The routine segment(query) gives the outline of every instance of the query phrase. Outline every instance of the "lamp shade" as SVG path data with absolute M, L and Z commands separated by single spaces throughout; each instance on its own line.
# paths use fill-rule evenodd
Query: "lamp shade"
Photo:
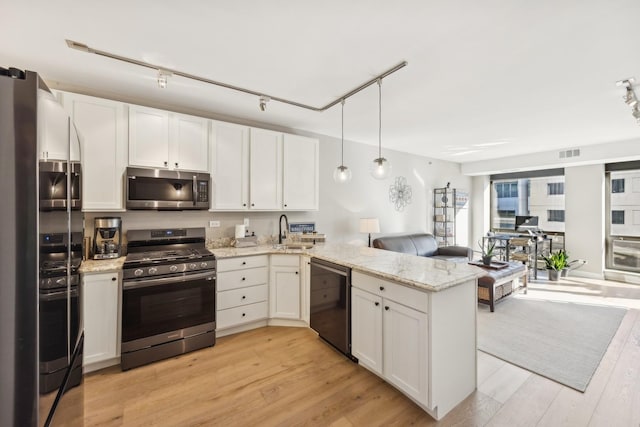
M 380 231 L 378 218 L 361 218 L 360 221 L 360 232 L 363 233 L 379 233 Z

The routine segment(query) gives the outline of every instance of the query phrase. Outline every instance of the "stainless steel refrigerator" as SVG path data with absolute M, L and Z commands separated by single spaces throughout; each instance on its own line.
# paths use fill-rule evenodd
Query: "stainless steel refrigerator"
M 81 317 L 79 275 L 82 229 L 82 215 L 79 203 L 73 201 L 81 190 L 79 142 L 72 123 L 37 73 L 10 68 L 0 68 L 0 273 L 0 408 L 0 426 L 31 426 L 56 425 L 56 419 L 82 420 L 82 369 L 83 325 Z

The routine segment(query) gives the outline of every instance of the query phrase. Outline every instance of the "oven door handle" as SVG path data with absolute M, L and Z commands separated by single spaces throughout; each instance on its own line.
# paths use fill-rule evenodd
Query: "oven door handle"
M 197 177 L 195 174 L 192 179 L 192 182 L 193 206 L 196 206 L 198 198 L 198 192 Z
M 123 281 L 123 289 L 128 290 L 141 288 L 160 285 L 170 283 L 182 282 L 201 279 L 205 279 L 212 282 L 216 277 L 215 272 L 206 272 L 204 273 L 199 273 L 187 275 L 150 279 L 141 279 L 133 281 Z
M 77 287 L 69 291 L 65 290 L 58 291 L 47 293 L 41 293 L 39 298 L 43 301 L 51 301 L 63 299 L 68 295 L 72 298 L 78 297 L 78 292 Z

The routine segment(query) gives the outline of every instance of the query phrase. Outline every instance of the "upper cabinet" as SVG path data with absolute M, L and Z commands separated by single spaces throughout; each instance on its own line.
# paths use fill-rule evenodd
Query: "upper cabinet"
M 283 147 L 283 209 L 288 210 L 318 210 L 319 182 L 319 141 L 315 139 L 294 135 L 284 134 Z
M 129 109 L 129 165 L 134 166 L 175 169 L 208 172 L 208 142 L 209 120 L 141 106 L 131 105 Z
M 318 140 L 294 135 L 220 122 L 213 122 L 212 129 L 211 169 L 213 184 L 213 197 L 212 210 L 318 210 Z
M 40 149 L 39 155 L 41 160 L 80 161 L 79 143 L 77 144 L 77 135 L 76 130 L 69 118 L 69 114 L 52 93 L 44 90 L 38 90 L 37 116 L 38 118 L 38 145 Z
M 123 103 L 71 93 L 61 93 L 63 105 L 75 124 L 79 134 L 82 154 L 83 206 L 83 211 L 116 211 L 124 209 L 122 191 L 123 174 L 127 164 L 127 108 Z
M 250 208 L 260 210 L 282 210 L 282 133 L 259 129 L 251 128 L 250 133 L 250 162 L 249 171 L 250 193 Z
M 249 127 L 214 121 L 212 125 L 211 139 L 212 145 L 211 171 L 212 181 L 212 209 L 225 210 L 244 210 L 248 208 L 249 184 L 248 172 L 249 164 Z

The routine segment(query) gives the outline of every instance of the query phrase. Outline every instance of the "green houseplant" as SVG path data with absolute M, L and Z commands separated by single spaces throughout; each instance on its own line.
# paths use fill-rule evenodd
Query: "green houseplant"
M 482 251 L 482 261 L 484 265 L 490 265 L 492 258 L 494 254 L 494 251 L 496 244 L 495 240 L 491 239 L 486 239 L 486 246 L 484 241 L 478 241 L 478 245 L 479 245 Z
M 560 250 L 552 253 L 547 257 L 543 256 L 545 263 L 546 268 L 548 272 L 548 276 L 550 280 L 555 281 L 559 280 L 560 274 L 562 270 L 568 267 L 568 256 L 565 250 Z

